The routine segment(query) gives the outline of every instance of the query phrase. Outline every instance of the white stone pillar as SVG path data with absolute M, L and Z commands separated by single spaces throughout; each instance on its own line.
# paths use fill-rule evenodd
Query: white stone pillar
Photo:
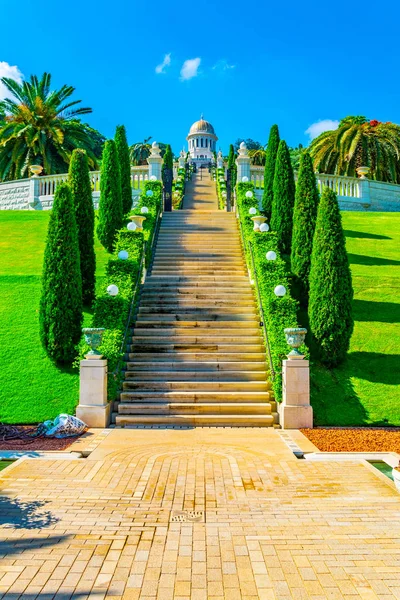
M 370 187 L 370 181 L 366 178 L 360 178 L 358 181 L 358 191 L 360 202 L 364 204 L 371 204 Z
M 180 154 L 179 161 L 179 169 L 185 168 L 185 154 L 183 150 L 182 150 Z
M 147 161 L 149 165 L 149 179 L 154 176 L 157 180 L 161 181 L 162 159 L 160 155 L 160 149 L 157 142 L 153 142 L 150 156 L 148 157 Z
M 313 428 L 313 410 L 310 404 L 309 362 L 310 361 L 298 358 L 296 359 L 284 360 L 282 373 L 283 379 L 282 383 L 283 393 L 283 400 L 278 406 L 281 428 L 286 429 Z
M 111 405 L 107 400 L 107 360 L 103 359 L 85 359 L 80 362 L 80 393 L 79 404 L 76 411 L 76 416 L 83 421 L 90 427 L 97 428 L 103 428 L 108 426 L 110 421 Z
M 239 154 L 236 160 L 237 170 L 237 181 L 238 183 L 242 182 L 242 177 L 247 177 L 249 182 L 251 180 L 250 167 L 250 159 L 245 142 L 241 142 L 239 150 Z
M 39 175 L 43 172 L 43 167 L 39 165 L 31 165 L 30 170 L 31 174 L 29 182 L 29 196 L 28 203 L 30 209 L 36 209 L 38 204 L 40 203 L 39 197 L 40 193 L 40 179 Z
M 218 152 L 217 159 L 217 168 L 220 169 L 224 168 L 223 159 L 222 153 L 221 150 Z

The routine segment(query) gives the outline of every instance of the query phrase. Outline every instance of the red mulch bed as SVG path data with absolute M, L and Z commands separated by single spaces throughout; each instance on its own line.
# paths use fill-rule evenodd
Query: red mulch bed
M 320 428 L 319 427 L 312 429 L 302 429 L 300 430 L 321 452 L 395 452 L 400 453 L 400 428 Z
M 62 451 L 69 447 L 78 437 L 70 438 L 65 438 L 61 439 L 40 437 L 29 441 L 14 439 L 5 441 L 1 436 L 0 439 L 0 450 L 15 451 Z M 19 426 L 15 428 L 22 432 L 32 429 L 33 426 Z

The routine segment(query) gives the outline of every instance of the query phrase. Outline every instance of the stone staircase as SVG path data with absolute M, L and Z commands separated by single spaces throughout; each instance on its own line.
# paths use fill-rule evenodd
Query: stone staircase
M 216 210 L 217 200 L 210 180 L 200 183 L 197 179 L 185 202 L 185 209 L 163 214 L 153 264 L 142 290 L 132 338 L 126 358 L 127 366 L 123 388 L 112 419 L 116 425 L 159 425 L 164 424 L 246 426 L 272 426 L 278 422 L 275 402 L 271 400 L 265 353 L 255 298 L 247 275 L 237 223 L 234 214 Z

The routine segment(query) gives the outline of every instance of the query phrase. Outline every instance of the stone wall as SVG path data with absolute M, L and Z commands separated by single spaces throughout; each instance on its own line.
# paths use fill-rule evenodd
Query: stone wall
M 0 210 L 48 210 L 52 208 L 54 195 L 39 195 L 35 194 L 36 188 L 36 182 L 31 179 L 15 181 L 8 183 L 0 183 Z M 92 196 L 95 210 L 97 210 L 99 206 L 100 191 L 93 191 Z M 137 189 L 132 189 L 133 207 L 137 205 L 141 190 Z
M 338 194 L 338 200 L 340 209 L 344 211 L 385 212 L 400 212 L 400 185 L 381 182 L 366 179 L 364 180 L 357 180 L 360 185 L 359 190 L 360 197 L 345 196 Z M 263 189 L 255 189 L 255 194 L 259 204 L 259 209 L 261 209 L 261 204 Z
M 31 189 L 30 178 L 21 180 L 3 183 L 0 184 L 0 209 L 5 210 L 13 210 L 30 209 L 31 195 Z

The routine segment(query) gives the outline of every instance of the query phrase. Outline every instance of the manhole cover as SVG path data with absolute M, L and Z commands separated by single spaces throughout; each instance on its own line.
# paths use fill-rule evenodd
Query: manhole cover
M 182 523 L 187 522 L 205 522 L 205 515 L 204 511 L 196 510 L 174 510 L 171 514 L 170 522 L 178 522 Z

